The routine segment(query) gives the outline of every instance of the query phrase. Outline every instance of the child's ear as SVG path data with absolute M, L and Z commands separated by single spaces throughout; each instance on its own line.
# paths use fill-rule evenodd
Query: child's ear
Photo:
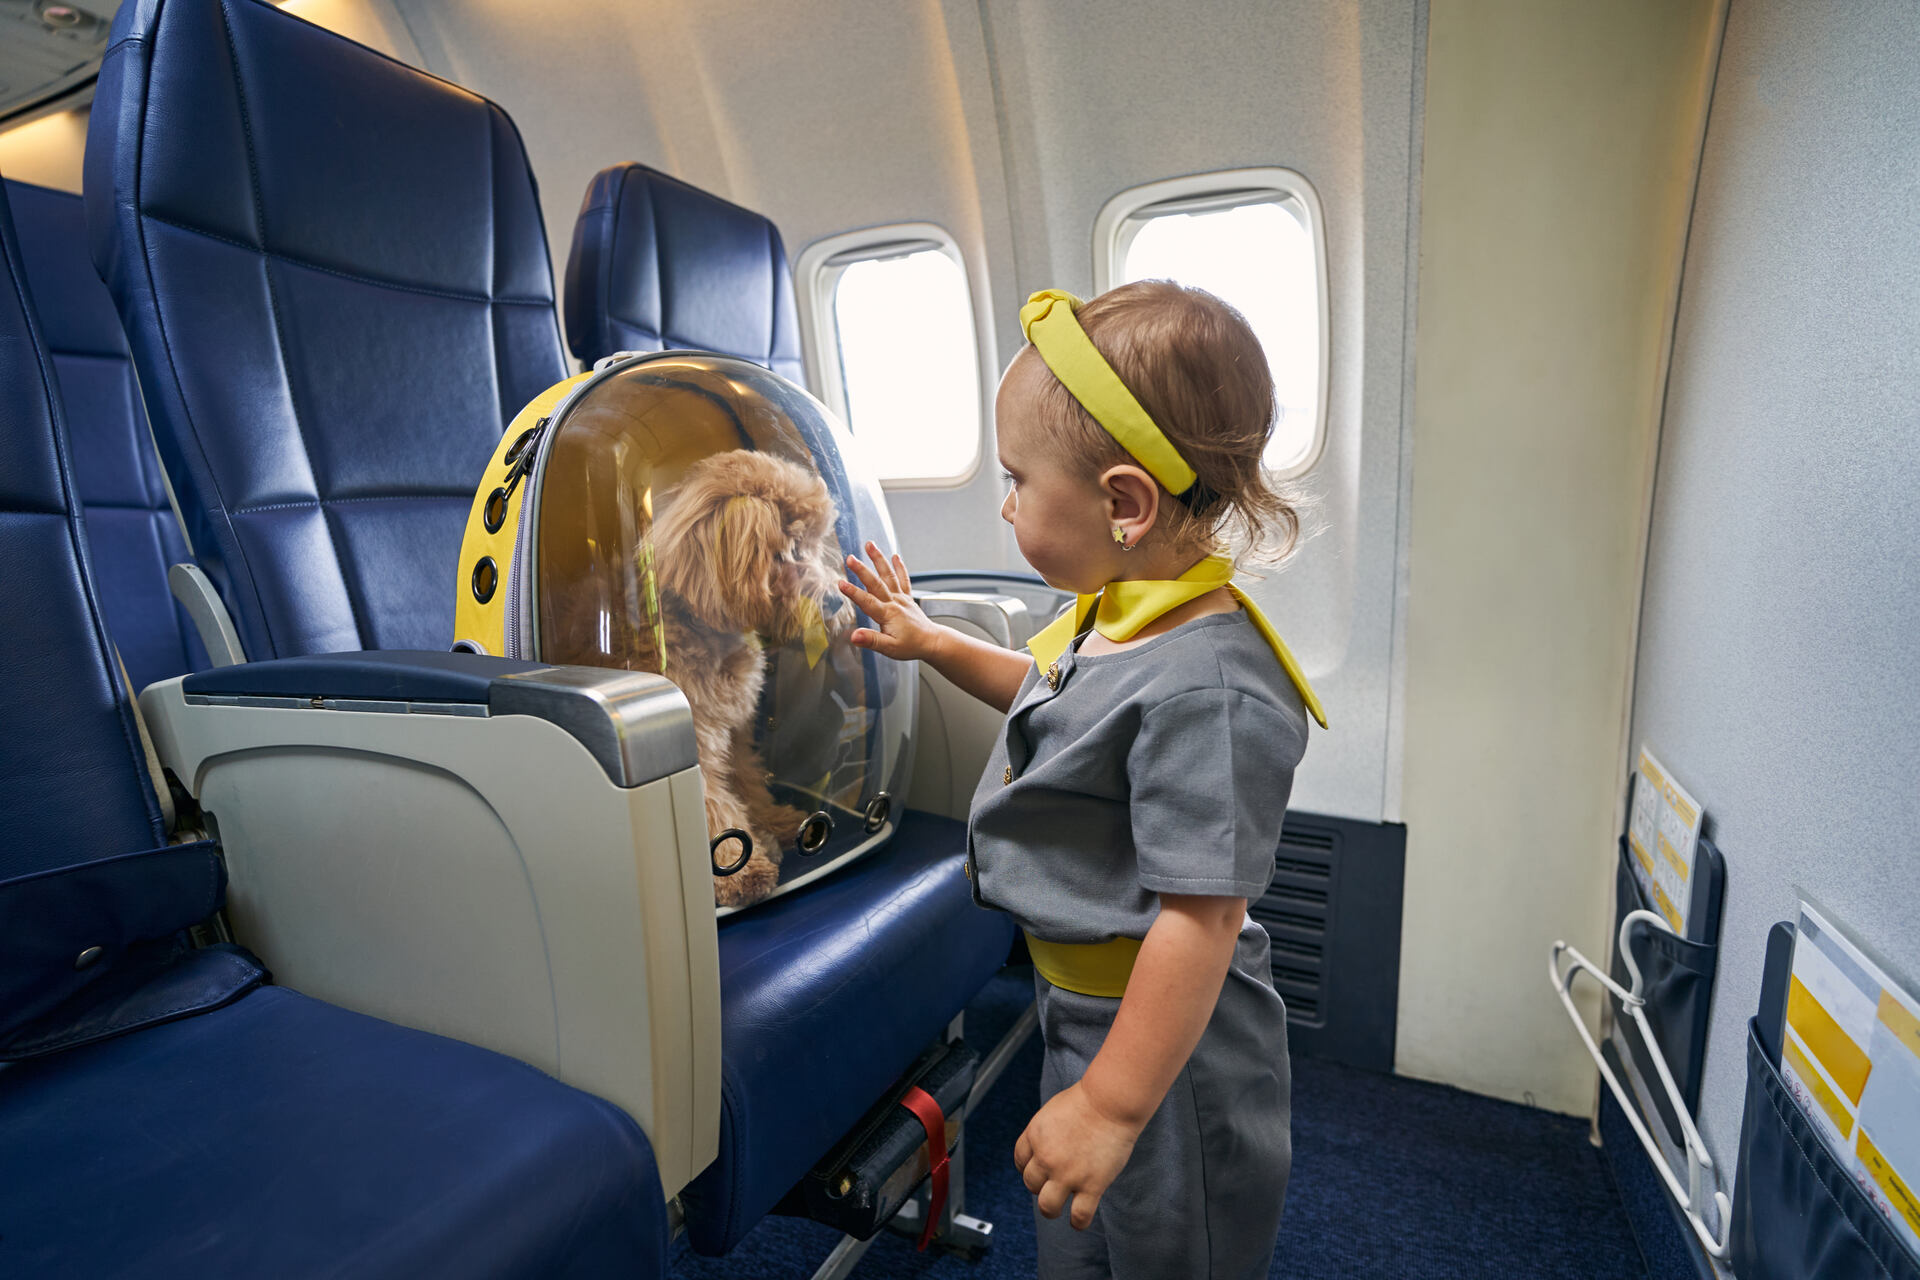
M 1102 486 L 1106 494 L 1108 518 L 1114 523 L 1138 525 L 1138 533 L 1143 534 L 1153 525 L 1157 512 L 1160 489 L 1158 484 L 1139 467 L 1123 464 L 1108 469 L 1101 477 Z

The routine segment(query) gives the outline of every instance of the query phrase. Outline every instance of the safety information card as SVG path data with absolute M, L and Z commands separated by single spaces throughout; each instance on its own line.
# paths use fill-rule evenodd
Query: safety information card
M 1916 1254 L 1920 1252 L 1920 1112 L 1920 1005 L 1814 910 L 1802 902 L 1793 956 L 1780 1067 L 1792 1095 L 1857 1185 Z
M 1677 935 L 1686 936 L 1696 850 L 1703 815 L 1699 805 L 1678 785 L 1643 744 L 1639 753 L 1628 838 L 1640 887 Z

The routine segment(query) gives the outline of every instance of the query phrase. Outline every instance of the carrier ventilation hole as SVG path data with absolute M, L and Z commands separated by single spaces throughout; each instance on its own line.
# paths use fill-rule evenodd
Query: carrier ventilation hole
M 864 815 L 864 828 L 867 833 L 877 832 L 886 822 L 890 812 L 891 797 L 889 793 L 882 791 L 875 796 L 866 807 Z
M 801 826 L 798 837 L 798 849 L 802 854 L 809 855 L 818 853 L 825 845 L 832 831 L 832 818 L 823 811 L 816 811 Z
M 505 463 L 510 466 L 516 463 L 529 444 L 538 433 L 545 420 L 543 419 L 541 424 L 525 430 L 510 448 L 504 458 Z
M 509 500 L 506 488 L 500 487 L 492 491 L 483 508 L 483 524 L 489 534 L 498 533 L 505 521 Z
M 750 833 L 737 828 L 727 828 L 710 840 L 710 860 L 714 875 L 723 877 L 733 875 L 745 867 L 752 856 L 753 844 Z M 741 850 L 738 860 L 724 867 L 719 861 L 718 852 L 721 845 L 730 840 L 738 840 Z
M 483 605 L 488 603 L 492 598 L 498 585 L 498 569 L 492 557 L 483 557 L 476 565 L 473 571 L 471 584 L 473 594 L 477 602 Z

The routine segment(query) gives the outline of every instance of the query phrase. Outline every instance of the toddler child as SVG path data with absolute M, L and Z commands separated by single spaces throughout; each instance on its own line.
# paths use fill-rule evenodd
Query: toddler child
M 1040 1275 L 1047 1280 L 1260 1280 L 1271 1266 L 1290 1161 L 1289 1075 L 1284 1007 L 1270 980 L 1268 936 L 1245 909 L 1269 884 L 1291 782 L 1319 705 L 1282 642 L 1231 579 L 1226 539 L 1290 551 L 1300 528 L 1294 505 L 1265 481 L 1261 463 L 1275 408 L 1267 361 L 1243 317 L 1213 296 L 1160 280 L 1121 286 L 1086 303 L 1054 290 L 1034 295 L 1020 315 L 1029 343 L 1007 369 L 996 400 L 999 457 L 1012 487 L 1002 509 L 1024 557 L 1047 582 L 1079 599 L 1018 654 L 932 623 L 913 601 L 906 564 L 868 544 L 872 564 L 847 560 L 862 585 L 840 585 L 874 622 L 849 638 L 888 657 L 926 660 L 959 687 L 1009 714 L 970 809 L 967 869 L 978 904 L 1010 912 L 1028 936 L 1045 1050 L 1041 1107 L 1015 1145 L 1014 1159 L 1036 1201 Z

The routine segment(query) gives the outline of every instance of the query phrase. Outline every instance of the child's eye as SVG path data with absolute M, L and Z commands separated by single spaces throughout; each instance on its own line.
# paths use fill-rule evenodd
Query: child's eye
M 1001 474 L 1003 481 L 1010 486 L 1017 485 L 1017 479 L 1009 472 L 1002 470 Z

